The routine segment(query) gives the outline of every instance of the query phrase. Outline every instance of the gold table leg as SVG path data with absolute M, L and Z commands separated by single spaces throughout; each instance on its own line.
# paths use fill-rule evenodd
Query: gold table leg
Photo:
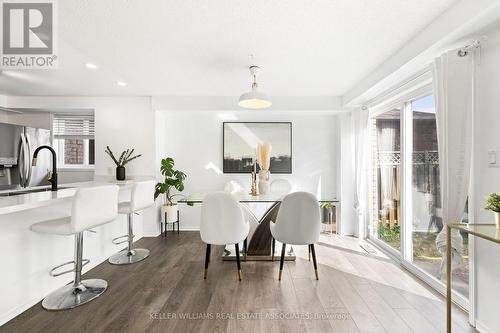
M 446 224 L 446 269 L 447 273 L 446 292 L 446 332 L 451 333 L 451 305 L 452 301 L 451 298 L 452 297 L 451 292 L 451 278 L 452 274 L 451 269 L 451 227 Z

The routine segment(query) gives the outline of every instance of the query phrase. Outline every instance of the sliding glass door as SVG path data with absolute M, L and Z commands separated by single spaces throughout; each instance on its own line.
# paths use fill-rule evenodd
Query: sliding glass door
M 404 100 L 391 107 L 371 114 L 371 146 L 372 154 L 371 187 L 371 218 L 369 236 L 376 243 L 401 259 L 402 263 L 437 289 L 442 289 L 446 272 L 436 245 L 436 237 L 443 227 L 439 181 L 439 158 L 434 100 L 429 88 L 429 94 L 422 93 L 418 96 Z M 464 246 L 463 263 L 454 270 L 453 279 L 453 288 L 465 301 L 468 297 L 468 239 L 465 233 L 463 239 Z M 464 220 L 468 215 L 464 213 Z
M 401 111 L 398 107 L 384 112 L 372 118 L 372 137 L 373 165 L 372 182 L 373 186 L 372 199 L 372 221 L 370 235 L 399 252 L 401 247 L 400 235 L 401 207 L 401 173 L 400 165 L 401 157 L 400 153 L 401 141 Z

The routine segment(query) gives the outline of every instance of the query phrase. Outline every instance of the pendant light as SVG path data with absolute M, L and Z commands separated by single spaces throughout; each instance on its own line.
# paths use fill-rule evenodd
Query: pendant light
M 258 90 L 258 85 L 256 81 L 256 77 L 257 73 L 260 68 L 257 66 L 253 65 L 249 67 L 251 74 L 253 78 L 253 82 L 251 87 L 251 91 L 248 92 L 241 95 L 238 104 L 241 107 L 249 109 L 264 109 L 270 107 L 272 103 L 268 96 L 264 93 Z

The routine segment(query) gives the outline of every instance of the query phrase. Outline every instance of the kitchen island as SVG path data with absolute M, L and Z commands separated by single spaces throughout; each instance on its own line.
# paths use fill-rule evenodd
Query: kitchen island
M 31 188 L 29 193 L 7 196 L 5 191 L 0 192 L 0 250 L 2 254 L 2 271 L 0 285 L 0 326 L 6 322 L 37 303 L 54 290 L 72 281 L 74 275 L 68 274 L 57 277 L 51 277 L 48 272 L 54 267 L 61 263 L 73 260 L 74 252 L 74 237 L 35 233 L 30 230 L 30 226 L 37 222 L 65 217 L 71 215 L 71 206 L 72 200 L 78 188 L 96 186 L 114 183 L 120 186 L 120 201 L 128 200 L 133 181 L 120 182 L 103 180 L 62 185 L 60 190 L 54 192 L 50 191 L 45 191 L 43 187 Z M 84 272 L 88 271 L 105 260 L 114 253 L 120 251 L 124 247 L 115 245 L 110 240 L 127 233 L 126 215 L 119 215 L 117 219 L 109 223 L 84 233 L 84 258 L 90 259 L 90 263 L 83 268 Z M 134 215 L 134 226 L 135 242 L 143 236 L 142 225 L 142 214 Z

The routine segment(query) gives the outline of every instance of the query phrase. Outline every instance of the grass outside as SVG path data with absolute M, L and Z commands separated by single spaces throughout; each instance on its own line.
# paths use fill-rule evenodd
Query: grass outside
M 412 236 L 413 244 L 413 263 L 418 267 L 430 274 L 431 276 L 438 277 L 441 263 L 441 255 L 436 247 L 435 242 L 438 232 L 414 232 Z M 454 269 L 453 274 L 453 289 L 467 297 L 468 295 L 469 270 L 468 259 L 468 239 L 467 235 L 462 235 L 464 238 L 464 250 L 463 255 L 464 261 L 463 265 Z M 390 227 L 380 224 L 378 230 L 378 238 L 395 249 L 400 250 L 400 230 L 399 226 Z M 444 273 L 441 278 L 446 278 Z

